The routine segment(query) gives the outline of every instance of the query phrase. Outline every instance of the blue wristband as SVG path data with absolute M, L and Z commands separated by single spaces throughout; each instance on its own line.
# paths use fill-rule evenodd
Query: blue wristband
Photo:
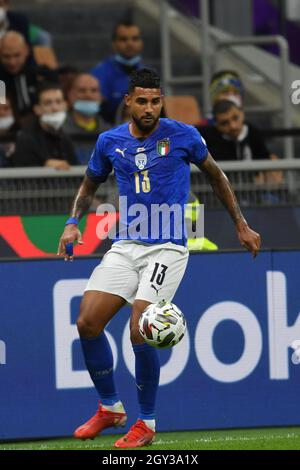
M 70 217 L 66 222 L 65 226 L 66 225 L 73 224 L 78 225 L 79 222 L 77 218 L 75 217 Z
M 73 256 L 73 243 L 69 243 L 65 245 L 66 253 L 69 256 Z

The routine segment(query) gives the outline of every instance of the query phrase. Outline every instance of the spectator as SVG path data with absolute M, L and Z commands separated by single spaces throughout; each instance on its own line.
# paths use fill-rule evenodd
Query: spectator
M 276 155 L 271 153 L 267 148 L 260 132 L 257 128 L 250 124 L 245 122 L 245 116 L 243 110 L 236 104 L 232 101 L 226 100 L 216 102 L 213 108 L 213 116 L 216 123 L 212 126 L 199 127 L 201 134 L 206 141 L 210 151 L 216 160 L 232 160 L 279 159 Z M 283 175 L 281 171 L 269 171 L 258 173 L 255 177 L 256 184 L 273 183 L 281 183 L 283 179 Z
M 29 22 L 28 18 L 24 15 L 14 11 L 10 11 L 10 0 L 0 0 L 0 38 L 7 32 L 12 30 L 21 33 L 25 39 L 28 45 L 44 45 L 51 46 L 52 40 L 51 35 L 40 27 Z
M 5 81 L 7 93 L 12 97 L 14 109 L 19 117 L 24 118 L 32 112 L 32 108 L 35 100 L 37 87 L 40 82 L 44 80 L 53 81 L 57 80 L 57 76 L 56 72 L 43 65 L 37 65 L 29 59 L 29 48 L 23 36 L 19 33 L 12 31 L 7 33 L 2 37 L 0 45 L 0 80 Z
M 103 132 L 111 127 L 100 117 L 99 112 L 101 107 L 102 97 L 100 91 L 98 80 L 93 76 L 89 74 L 81 73 L 74 80 L 69 91 L 68 99 L 69 97 L 70 110 L 63 128 L 65 132 L 69 135 L 75 134 L 85 136 Z M 83 164 L 87 163 L 90 157 L 94 147 L 94 142 L 79 142 L 76 145 L 76 152 L 78 160 Z
M 213 107 L 217 101 L 226 100 L 232 101 L 240 107 L 244 106 L 243 105 L 244 95 L 244 87 L 240 77 L 235 71 L 227 70 L 222 70 L 213 75 L 211 79 L 209 91 L 210 91 L 210 100 Z
M 9 97 L 6 97 L 6 104 L 0 104 L 0 167 L 12 167 L 12 157 L 15 151 L 16 146 L 15 141 L 15 137 L 19 127 L 15 118 L 12 106 Z
M 216 160 L 238 160 L 267 159 L 271 156 L 258 129 L 251 125 L 245 122 L 245 116 L 243 110 L 236 104 L 232 101 L 226 100 L 216 102 L 213 108 L 213 116 L 216 123 L 212 126 L 199 127 L 199 130 L 206 141 L 211 153 Z
M 211 79 L 210 88 L 210 97 L 213 107 L 218 101 L 227 100 L 234 102 L 239 108 L 244 108 L 245 92 L 243 83 L 238 73 L 234 71 L 230 70 L 222 70 L 213 75 Z M 279 159 L 273 152 L 270 157 L 272 159 Z M 213 118 L 208 122 L 213 125 Z
M 211 78 L 209 87 L 210 101 L 212 107 L 219 101 L 226 100 L 233 101 L 238 107 L 243 107 L 244 93 L 244 87 L 240 77 L 235 71 L 229 70 L 221 70 L 214 74 Z M 201 126 L 214 125 L 214 120 L 212 115 L 212 111 L 210 111 L 207 116 L 203 118 L 201 122 Z
M 103 115 L 106 120 L 113 123 L 115 120 L 115 115 L 120 104 L 124 96 L 128 89 L 129 77 L 132 71 L 141 67 L 141 55 L 143 44 L 139 27 L 131 21 L 120 21 L 114 28 L 112 36 L 112 47 L 115 54 L 94 67 L 91 72 L 99 81 L 104 100 L 103 107 Z
M 45 166 L 54 168 L 60 170 L 66 170 L 70 168 L 70 165 L 77 165 L 77 161 L 72 143 L 69 137 L 61 130 L 66 117 L 66 104 L 61 87 L 53 83 L 45 83 L 40 86 L 37 96 L 37 103 L 34 107 L 34 111 L 36 118 L 29 128 L 21 131 L 18 136 L 16 152 L 14 156 L 14 162 L 15 166 L 25 167 L 30 166 Z

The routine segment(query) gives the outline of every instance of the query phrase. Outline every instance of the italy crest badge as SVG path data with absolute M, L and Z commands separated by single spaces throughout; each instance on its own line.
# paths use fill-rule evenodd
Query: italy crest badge
M 166 138 L 168 139 L 163 139 L 158 141 L 157 144 L 157 150 L 158 154 L 162 156 L 166 156 L 169 153 L 170 149 L 170 139 Z

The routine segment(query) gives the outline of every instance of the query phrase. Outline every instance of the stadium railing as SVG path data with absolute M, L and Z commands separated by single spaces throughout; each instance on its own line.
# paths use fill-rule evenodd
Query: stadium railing
M 68 213 L 76 190 L 79 186 L 85 172 L 85 166 L 72 167 L 69 171 L 59 171 L 49 168 L 28 168 L 0 169 L 0 215 L 26 215 L 59 214 Z M 258 206 L 300 204 L 300 160 L 294 159 L 245 161 L 233 162 L 219 162 L 232 184 L 242 206 Z M 220 204 L 213 192 L 211 187 L 204 174 L 195 167 L 191 166 L 191 189 L 208 208 L 218 208 Z M 95 203 L 102 201 L 116 204 L 118 196 L 117 187 L 112 173 L 105 184 L 100 185 Z M 283 172 L 278 182 L 278 172 Z

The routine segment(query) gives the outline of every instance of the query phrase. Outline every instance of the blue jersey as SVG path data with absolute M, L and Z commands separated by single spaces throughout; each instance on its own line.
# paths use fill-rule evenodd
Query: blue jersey
M 127 123 L 103 133 L 99 137 L 87 167 L 87 176 L 94 181 L 100 183 L 106 180 L 110 172 L 114 170 L 121 199 L 120 214 L 120 228 L 119 233 L 115 240 L 126 239 L 137 239 L 146 243 L 164 243 L 169 241 L 181 245 L 186 245 L 186 237 L 184 223 L 184 210 L 188 200 L 190 184 L 190 163 L 200 163 L 206 159 L 208 152 L 205 142 L 198 131 L 193 127 L 177 121 L 161 118 L 155 131 L 148 138 L 141 140 L 132 136 Z

